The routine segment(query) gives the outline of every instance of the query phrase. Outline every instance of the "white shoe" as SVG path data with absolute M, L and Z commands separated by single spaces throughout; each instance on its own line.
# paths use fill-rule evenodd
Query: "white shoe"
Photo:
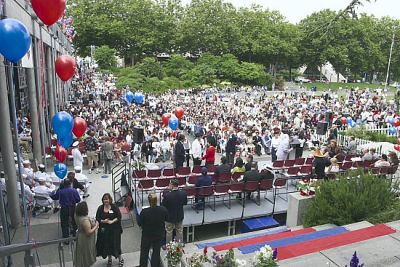
M 91 169 L 87 172 L 90 174 L 92 173 Z

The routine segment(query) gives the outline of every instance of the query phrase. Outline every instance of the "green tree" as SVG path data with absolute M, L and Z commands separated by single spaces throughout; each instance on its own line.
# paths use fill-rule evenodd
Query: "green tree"
M 159 79 L 162 79 L 163 77 L 162 69 L 160 63 L 154 58 L 150 57 L 143 59 L 142 63 L 135 66 L 136 71 L 141 74 L 145 76 L 150 78 L 155 77 Z
M 96 49 L 95 52 L 94 56 L 97 63 L 101 69 L 109 70 L 117 66 L 116 51 L 116 50 L 105 45 Z

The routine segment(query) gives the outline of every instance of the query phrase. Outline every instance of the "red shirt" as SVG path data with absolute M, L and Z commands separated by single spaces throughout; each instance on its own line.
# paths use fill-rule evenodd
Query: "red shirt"
M 203 157 L 202 159 L 205 159 L 206 162 L 214 162 L 215 160 L 215 150 L 216 152 L 214 145 L 213 147 L 212 145 L 207 148 L 206 153 Z

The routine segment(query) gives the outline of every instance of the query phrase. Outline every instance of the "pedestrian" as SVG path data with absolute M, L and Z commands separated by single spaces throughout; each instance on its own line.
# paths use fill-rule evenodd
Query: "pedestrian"
M 183 141 L 185 140 L 185 136 L 183 134 L 179 134 L 178 139 L 175 145 L 174 150 L 174 159 L 175 167 L 178 168 L 183 167 L 183 164 L 185 160 L 186 156 L 185 147 L 184 149 Z
M 104 260 L 108 256 L 107 267 L 112 266 L 112 256 L 119 259 L 119 267 L 122 267 L 124 264 L 124 259 L 122 258 L 121 243 L 121 235 L 123 231 L 121 223 L 121 214 L 118 207 L 113 203 L 113 199 L 109 193 L 105 193 L 102 198 L 102 205 L 99 206 L 96 213 L 96 219 L 99 223 L 99 227 L 96 244 L 97 256 L 101 256 Z
M 202 159 L 202 155 L 203 151 L 202 150 L 201 135 L 200 133 L 196 133 L 195 137 L 196 137 L 194 141 L 192 143 L 192 149 L 193 165 L 201 165 Z
M 95 133 L 92 129 L 89 133 L 89 135 L 85 140 L 84 142 L 86 147 L 87 161 L 88 159 L 89 174 L 91 174 L 93 168 L 96 168 L 96 173 L 99 173 L 98 164 L 98 160 L 97 149 L 98 143 L 95 137 Z
M 78 231 L 75 251 L 74 266 L 77 267 L 88 267 L 92 265 L 96 262 L 95 234 L 100 224 L 96 221 L 92 221 L 88 216 L 88 207 L 86 202 L 81 202 L 76 205 L 75 212 L 75 220 L 77 225 Z
M 206 163 L 206 166 L 213 165 L 214 165 L 215 161 L 215 156 L 216 148 L 211 144 L 213 143 L 208 143 L 207 146 L 206 152 L 202 159 L 204 159 Z
M 167 244 L 172 241 L 173 230 L 175 229 L 176 233 L 175 241 L 179 242 L 183 242 L 183 228 L 182 224 L 184 217 L 184 213 L 183 208 L 187 203 L 187 195 L 185 191 L 179 190 L 179 181 L 176 179 L 171 179 L 169 187 L 171 191 L 165 194 L 163 199 L 162 204 L 168 211 L 168 218 L 165 224 L 166 226 L 166 242 Z
M 75 208 L 76 203 L 79 203 L 81 199 L 77 190 L 73 188 L 71 183 L 69 179 L 65 179 L 63 183 L 63 187 L 56 191 L 55 195 L 51 195 L 52 200 L 58 200 L 61 207 L 60 214 L 60 218 L 62 233 L 62 237 L 65 238 L 69 237 L 71 233 L 75 237 L 77 228 L 74 218 Z
M 110 141 L 109 137 L 105 137 L 103 138 L 105 142 L 103 143 L 102 148 L 104 155 L 104 173 L 107 174 L 111 174 L 111 162 L 112 164 L 114 146 L 113 142 Z
M 165 222 L 168 217 L 168 212 L 166 208 L 162 206 L 157 206 L 157 195 L 154 193 L 150 193 L 148 196 L 150 207 L 143 209 L 140 214 L 138 224 L 142 229 L 141 245 L 140 250 L 140 267 L 148 267 L 148 256 L 150 248 L 152 248 L 151 267 L 157 267 L 161 266 L 160 259 L 160 253 L 161 243 L 164 238 Z
M 80 167 L 82 170 L 83 166 L 84 159 L 79 149 L 79 141 L 75 141 L 72 146 L 73 148 L 71 152 L 71 154 L 73 158 L 73 162 L 74 168 L 79 167 Z

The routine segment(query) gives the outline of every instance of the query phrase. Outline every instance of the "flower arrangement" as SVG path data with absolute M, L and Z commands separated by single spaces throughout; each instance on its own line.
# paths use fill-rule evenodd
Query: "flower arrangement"
M 244 260 L 236 259 L 234 253 L 233 249 L 231 249 L 223 255 L 218 255 L 215 251 L 213 254 L 211 263 L 216 267 L 242 267 L 246 266 L 246 261 Z
M 190 258 L 187 259 L 188 266 L 191 267 L 202 267 L 203 263 L 210 262 L 211 262 L 207 255 L 208 246 L 203 249 L 203 254 L 196 254 L 198 253 L 193 254 Z
M 315 189 L 317 185 L 317 179 L 304 179 L 298 183 L 298 188 L 302 196 L 307 196 L 314 195 L 315 193 Z
M 254 266 L 257 267 L 274 267 L 278 266 L 277 261 L 276 263 L 277 253 L 277 249 L 273 249 L 268 245 L 264 245 L 260 250 L 256 252 L 254 259 Z
M 183 256 L 184 252 L 182 244 L 174 241 L 170 241 L 166 246 L 167 251 L 167 255 L 166 257 L 168 262 L 168 266 L 175 266 L 179 263 L 180 263 Z
M 359 258 L 357 256 L 356 251 L 355 251 L 350 262 L 350 263 L 349 267 L 362 267 L 365 265 L 363 264 L 359 264 Z M 347 266 L 348 265 L 344 266 L 347 267 Z

